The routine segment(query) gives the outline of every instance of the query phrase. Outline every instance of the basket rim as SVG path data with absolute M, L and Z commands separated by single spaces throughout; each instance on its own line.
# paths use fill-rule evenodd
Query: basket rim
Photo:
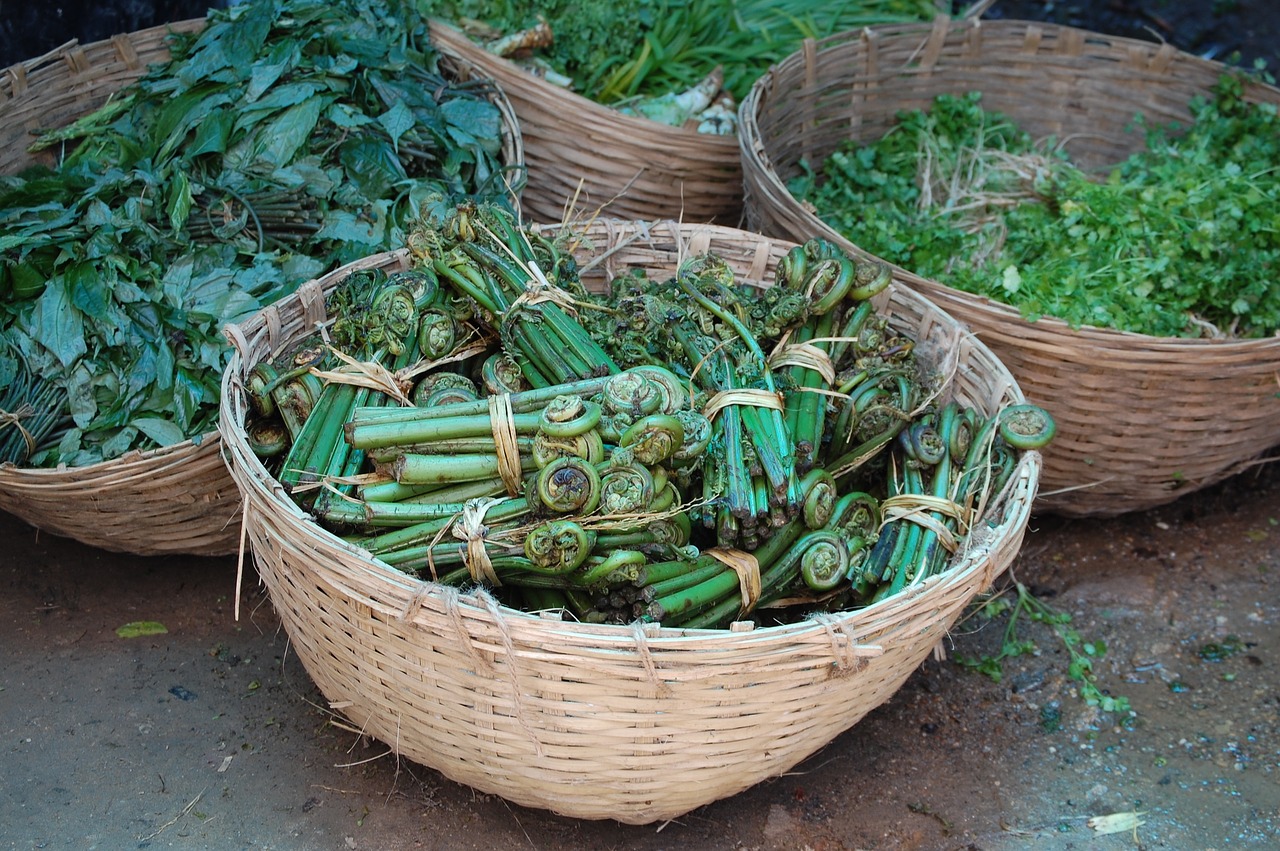
M 115 34 L 107 38 L 84 42 L 77 38 L 72 38 L 40 54 L 16 61 L 0 68 L 0 77 L 10 80 L 23 79 L 25 91 L 31 87 L 26 75 L 40 72 L 51 67 L 59 67 L 72 52 L 93 50 L 115 44 L 121 38 L 157 34 L 185 33 L 202 29 L 206 22 L 206 17 L 193 17 Z
M 270 502 L 274 517 L 288 517 L 291 526 L 320 549 L 338 550 L 371 578 L 400 593 L 408 601 L 402 610 L 389 605 L 389 599 L 359 595 L 364 604 L 403 617 L 414 604 L 428 598 L 447 600 L 475 611 L 478 615 L 520 619 L 525 624 L 554 633 L 613 638 L 634 646 L 636 625 L 590 624 L 544 616 L 501 604 L 483 588 L 463 590 L 403 573 L 324 529 L 283 493 L 283 489 L 248 447 L 243 425 L 247 411 L 242 382 L 247 352 L 269 333 L 262 311 L 241 324 L 223 327 L 234 351 L 222 376 L 221 415 L 217 423 L 223 438 L 225 460 L 238 487 Z M 983 572 L 983 588 L 1008 565 L 991 563 L 997 544 L 1025 532 L 1041 466 L 1041 452 L 1022 452 L 1015 471 L 1016 484 L 1005 490 L 1001 521 L 990 529 L 990 540 L 966 539 L 966 549 L 941 572 L 890 597 L 861 608 L 808 617 L 794 623 L 758 626 L 738 632 L 731 629 L 691 629 L 653 624 L 643 628 L 646 642 L 678 645 L 737 640 L 769 640 L 836 630 L 844 633 L 849 626 L 909 607 L 938 590 L 973 581 L 976 573 Z M 352 270 L 407 262 L 407 248 L 373 254 L 334 270 L 308 283 L 308 289 L 283 298 L 267 310 L 277 310 L 290 302 L 311 299 Z M 773 244 L 795 244 L 721 225 L 672 223 L 679 233 L 703 228 L 746 236 Z M 917 303 L 958 325 L 955 320 L 919 293 L 890 285 L 894 295 Z M 334 572 L 321 558 L 311 562 L 312 570 Z M 1013 398 L 1024 398 L 1015 380 L 1007 388 Z M 347 594 L 356 595 L 348 583 L 336 582 Z
M 60 464 L 54 467 L 23 467 L 12 462 L 0 462 L 0 481 L 6 478 L 22 479 L 59 478 L 81 478 L 109 469 L 124 469 L 135 464 L 150 464 L 167 456 L 197 452 L 205 449 L 210 441 L 216 442 L 221 440 L 220 432 L 215 428 L 174 444 L 144 449 L 132 449 L 121 455 L 107 460 L 79 466 Z M 8 487 L 12 482 L 3 482 Z
M 757 116 L 783 75 L 803 67 L 807 52 L 836 52 L 856 42 L 917 39 L 950 39 L 978 28 L 1056 34 L 1068 33 L 1080 36 L 1089 48 L 1109 47 L 1132 61 L 1135 50 L 1153 60 L 1189 63 L 1217 69 L 1227 66 L 1180 50 L 1167 43 L 1159 44 L 1129 37 L 1109 35 L 1067 25 L 1020 19 L 954 19 L 942 15 L 930 23 L 911 22 L 876 25 L 837 33 L 806 44 L 771 67 L 769 71 L 756 80 L 740 106 L 738 138 L 745 172 L 753 172 L 774 191 L 792 202 L 793 211 L 815 232 L 837 235 L 842 243 L 852 245 L 858 254 L 890 264 L 896 276 L 946 305 L 948 299 L 1047 337 L 1069 333 L 1102 345 L 1117 345 L 1130 352 L 1134 347 L 1157 353 L 1177 353 L 1182 349 L 1211 348 L 1220 351 L 1280 350 L 1280 328 L 1270 337 L 1244 338 L 1192 338 L 1152 335 L 1087 324 L 1077 326 L 1047 314 L 1031 321 L 1014 306 L 946 285 L 871 253 L 841 235 L 797 200 L 780 178 L 760 134 Z M 1280 101 L 1280 88 L 1255 80 L 1250 89 L 1272 91 Z M 992 58 L 995 63 L 1017 63 L 1020 57 L 999 55 Z M 1079 58 L 1090 59 L 1088 52 Z

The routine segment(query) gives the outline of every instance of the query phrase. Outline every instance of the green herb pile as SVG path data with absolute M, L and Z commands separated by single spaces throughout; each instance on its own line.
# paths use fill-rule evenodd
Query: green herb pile
M 983 110 L 980 93 L 938 97 L 928 111 L 902 112 L 895 127 L 874 143 L 845 145 L 819 164 L 808 163 L 789 187 L 795 197 L 813 204 L 819 218 L 863 249 L 945 285 L 1014 306 L 1029 320 L 1051 315 L 1076 327 L 1089 325 L 1164 337 L 1263 337 L 1280 330 L 1280 125 L 1275 106 L 1242 101 L 1242 77 L 1224 74 L 1212 97 L 1195 100 L 1189 126 L 1154 127 L 1142 125 L 1148 145 L 1098 179 L 1070 163 L 1060 148 L 1030 138 L 1003 115 Z
M 590 292 L 580 279 L 572 228 L 552 235 L 521 226 L 501 207 L 462 205 L 445 218 L 426 220 L 410 235 L 412 269 L 352 273 L 327 294 L 331 344 L 313 335 L 273 361 L 255 364 L 246 380 L 252 414 L 244 425 L 250 446 L 296 502 L 326 528 L 399 570 L 454 586 L 483 585 L 511 606 L 563 610 L 581 621 L 717 628 L 749 618 L 765 625 L 872 604 L 944 571 L 973 529 L 983 529 L 1023 450 L 1042 447 L 1053 437 L 1053 420 L 1039 407 L 1015 404 L 989 416 L 948 399 L 941 375 L 915 358 L 915 341 L 895 331 L 870 300 L 891 281 L 886 264 L 854 261 L 829 242 L 813 239 L 786 254 L 769 289 L 747 285 L 715 252 L 687 257 L 669 277 L 635 269 L 616 277 L 608 293 Z
M 407 2 L 369 0 L 254 0 L 211 12 L 200 34 L 172 36 L 172 57 L 74 125 L 41 137 L 36 147 L 59 147 L 56 168 L 37 167 L 0 181 L 0 386 L 28 388 L 23 398 L 7 399 L 22 434 L 3 459 L 31 466 L 81 466 L 113 458 L 131 449 L 170 445 L 213 429 L 226 350 L 218 331 L 340 263 L 403 245 L 406 223 L 434 205 L 466 197 L 503 198 L 510 192 L 501 158 L 501 115 L 482 85 L 444 77 L 422 21 Z M 51 417 L 48 383 L 61 390 Z
M 823 2 L 819 0 L 622 0 L 606 3 L 582 3 L 569 0 L 419 0 L 427 11 L 452 21 L 479 20 L 501 34 L 521 31 L 544 19 L 554 35 L 553 45 L 537 54 L 550 68 L 572 79 L 575 92 L 607 106 L 642 95 L 653 96 L 691 88 L 718 66 L 724 69 L 724 89 L 740 101 L 769 66 L 797 50 L 805 37 L 817 38 L 849 29 L 893 22 L 931 20 L 939 11 L 933 0 L 857 0 L 853 2 Z

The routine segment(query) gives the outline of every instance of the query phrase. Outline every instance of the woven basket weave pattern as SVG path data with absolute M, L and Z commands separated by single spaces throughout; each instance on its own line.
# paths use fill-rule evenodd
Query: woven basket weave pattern
M 26 150 L 39 133 L 65 126 L 103 105 L 108 98 L 146 73 L 148 65 L 167 61 L 170 57 L 168 37 L 171 32 L 192 32 L 203 28 L 205 19 L 193 19 L 141 30 L 83 45 L 72 42 L 42 56 L 16 64 L 0 72 L 0 173 L 11 174 L 35 163 L 53 165 L 60 151 L 55 147 L 33 155 Z
M 0 507 L 38 528 L 110 551 L 146 555 L 180 554 L 229 555 L 239 550 L 241 498 L 222 458 L 220 437 L 215 430 L 195 440 L 82 467 L 49 469 L 0 465 Z M 84 45 L 72 43 L 43 56 L 0 71 L 0 173 L 15 173 L 38 162 L 51 166 L 58 151 L 51 148 L 34 157 L 25 151 L 38 132 L 63 127 L 101 106 L 108 98 L 143 75 L 149 65 L 169 60 L 168 33 L 199 31 L 205 24 L 203 17 L 139 31 Z M 523 148 L 514 111 L 499 88 L 490 97 L 503 115 L 503 163 L 513 167 L 523 162 Z M 461 80 L 483 77 L 469 61 L 440 45 L 441 68 Z
M 322 530 L 297 508 L 248 448 L 243 431 L 247 406 L 241 379 L 257 362 L 300 341 L 324 317 L 323 296 L 354 267 L 405 268 L 405 253 L 377 255 L 320 279 L 241 326 L 227 328 L 238 352 L 225 375 L 220 425 L 232 472 L 247 501 L 246 528 L 259 573 L 306 669 L 336 710 L 395 750 L 456 780 L 520 803 L 579 818 L 612 819 L 638 824 L 673 818 L 786 771 L 892 696 L 967 606 L 1014 557 L 1022 541 L 1039 472 L 1039 453 L 1025 453 L 993 527 L 974 532 L 969 549 L 936 577 L 867 609 L 792 625 L 740 632 L 583 625 L 502 608 L 485 592 L 465 593 L 405 576 Z M 673 270 L 678 258 L 710 249 L 731 262 L 738 274 L 770 281 L 774 265 L 790 245 L 722 227 L 596 221 L 580 251 L 589 284 L 602 282 L 611 271 L 643 264 L 652 274 Z M 1014 381 L 989 351 L 928 302 L 898 286 L 884 295 L 895 325 L 950 362 L 956 399 L 988 412 L 1023 398 Z
M 1143 135 L 1131 125 L 1139 113 L 1155 124 L 1189 120 L 1188 104 L 1195 95 L 1209 95 L 1223 68 L 1163 45 L 1100 35 L 1068 27 L 1012 21 L 942 21 L 931 24 L 876 27 L 807 44 L 760 79 L 742 105 L 740 133 L 748 224 L 763 233 L 793 240 L 821 234 L 856 252 L 856 242 L 840 236 L 786 190 L 804 160 L 816 165 L 845 140 L 876 141 L 893 123 L 898 110 L 927 109 L 937 94 L 981 91 L 985 108 L 1005 113 L 1033 136 L 1060 138 L 1075 161 L 1089 169 L 1115 164 L 1145 145 Z M 1029 399 L 1051 410 L 1058 422 L 1058 436 L 1046 452 L 1036 509 L 1071 516 L 1111 515 L 1158 506 L 1239 472 L 1265 450 L 1280 443 L 1279 338 L 1239 341 L 1160 338 L 1095 328 L 1074 330 L 1058 320 L 1027 321 L 1011 308 L 902 271 L 900 278 L 978 334 L 1015 376 Z M 1280 105 L 1280 90 L 1250 83 L 1247 98 Z
M 740 157 L 735 137 L 710 135 L 625 115 L 550 83 L 479 47 L 454 27 L 432 21 L 432 38 L 473 62 L 501 86 L 514 107 L 522 131 L 528 171 L 521 205 L 530 222 L 559 222 L 570 212 L 640 220 L 667 218 L 737 226 L 742 215 L 742 177 Z

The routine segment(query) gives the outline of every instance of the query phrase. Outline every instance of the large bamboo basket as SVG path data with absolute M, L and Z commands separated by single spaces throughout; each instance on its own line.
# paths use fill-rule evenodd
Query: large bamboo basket
M 870 608 L 792 625 L 742 631 L 584 625 L 506 608 L 482 591 L 467 593 L 405 575 L 322 529 L 295 505 L 246 444 L 244 376 L 260 361 L 297 343 L 325 318 L 323 297 L 352 268 L 404 269 L 407 254 L 389 252 L 319 278 L 239 327 L 227 327 L 236 349 L 224 378 L 220 424 L 229 465 L 246 501 L 246 530 L 258 571 L 306 669 L 334 708 L 358 728 L 405 756 L 475 788 L 572 817 L 642 824 L 676 817 L 790 769 L 890 697 L 938 643 L 974 596 L 1010 563 L 1021 545 L 1039 475 L 1040 453 L 1024 454 L 1006 498 L 944 572 Z M 586 279 L 602 285 L 607 275 L 642 265 L 653 274 L 673 272 L 679 257 L 710 250 L 727 259 L 745 280 L 767 282 L 789 243 L 717 226 L 597 221 L 578 255 L 600 261 Z M 1022 398 L 1015 381 L 990 351 L 931 303 L 901 286 L 881 295 L 898 330 L 913 334 L 951 379 L 953 397 L 988 413 Z
M 570 210 L 638 220 L 665 218 L 739 226 L 743 207 L 741 162 L 735 137 L 702 134 L 693 129 L 671 127 L 643 118 L 628 116 L 537 77 L 508 60 L 489 53 L 451 25 L 432 20 L 432 38 L 465 57 L 497 81 L 513 105 L 521 127 L 528 170 L 521 205 L 528 221 L 560 222 Z
M 221 456 L 221 439 L 216 430 L 197 438 L 152 451 L 131 452 L 116 459 L 82 467 L 26 468 L 0 463 L 0 508 L 43 530 L 107 550 L 140 555 L 182 554 L 228 555 L 239 551 L 241 498 Z M 34 156 L 26 150 L 39 132 L 62 127 L 100 107 L 109 97 L 145 74 L 149 65 L 169 60 L 168 34 L 202 30 L 204 17 L 132 32 L 85 45 L 72 42 L 42 56 L 0 70 L 0 173 L 11 174 L 38 163 L 52 165 L 59 152 L 50 148 Z M 496 86 L 491 97 L 503 115 L 503 162 L 513 167 L 523 162 L 523 149 L 514 110 Z M 463 80 L 484 77 L 470 62 L 438 45 L 442 68 Z
M 876 27 L 805 45 L 762 77 L 742 104 L 740 134 L 748 222 L 753 229 L 783 238 L 820 234 L 856 252 L 857 245 L 834 231 L 786 189 L 803 160 L 817 165 L 847 138 L 874 142 L 893 124 L 898 110 L 928 108 L 937 94 L 982 91 L 984 107 L 1005 113 L 1033 135 L 1062 138 L 1076 163 L 1095 169 L 1118 163 L 1146 143 L 1130 123 L 1138 113 L 1157 124 L 1188 120 L 1190 99 L 1209 94 L 1224 66 L 1160 45 L 1047 24 L 1012 21 L 937 21 L 932 24 Z M 1057 319 L 1024 320 L 1016 309 L 901 271 L 903 283 L 930 298 L 976 333 L 1013 372 L 1029 399 L 1049 409 L 1058 422 L 1058 435 L 1046 451 L 1036 510 L 1071 516 L 1111 515 L 1158 506 L 1235 474 L 1280 440 L 1280 338 L 1235 341 L 1161 338 L 1090 327 L 1075 330 Z M 1247 98 L 1280 105 L 1280 89 L 1251 83 Z

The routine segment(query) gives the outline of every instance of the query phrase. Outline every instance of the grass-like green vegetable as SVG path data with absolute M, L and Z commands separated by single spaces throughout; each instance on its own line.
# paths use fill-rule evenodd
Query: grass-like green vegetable
M 541 19 L 548 24 L 555 40 L 535 55 L 548 67 L 571 80 L 575 91 L 605 105 L 623 104 L 643 96 L 653 97 L 692 89 L 718 67 L 723 74 L 723 89 L 739 102 L 768 67 L 798 49 L 806 36 L 818 38 L 857 27 L 913 20 L 930 20 L 939 12 L 933 0 L 859 0 L 855 2 L 812 0 L 623 0 L 613 3 L 582 3 L 569 0 L 539 0 L 517 3 L 510 0 L 418 0 L 426 12 L 454 22 L 482 21 L 494 38 L 530 28 Z
M 1015 306 L 1030 320 L 1050 315 L 1076 326 L 1091 325 L 1157 336 L 1264 338 L 1280 328 L 1280 231 L 1275 222 L 1280 203 L 1280 122 L 1274 105 L 1244 102 L 1240 72 L 1223 74 L 1212 98 L 1198 98 L 1191 104 L 1192 120 L 1185 126 L 1157 127 L 1140 124 L 1148 145 L 1099 178 L 1072 165 L 1055 145 L 1035 142 L 1004 116 L 983 109 L 980 93 L 937 97 L 930 109 L 901 113 L 897 125 L 878 141 L 843 146 L 791 183 L 791 192 L 814 205 L 820 218 L 865 250 L 947 285 Z

